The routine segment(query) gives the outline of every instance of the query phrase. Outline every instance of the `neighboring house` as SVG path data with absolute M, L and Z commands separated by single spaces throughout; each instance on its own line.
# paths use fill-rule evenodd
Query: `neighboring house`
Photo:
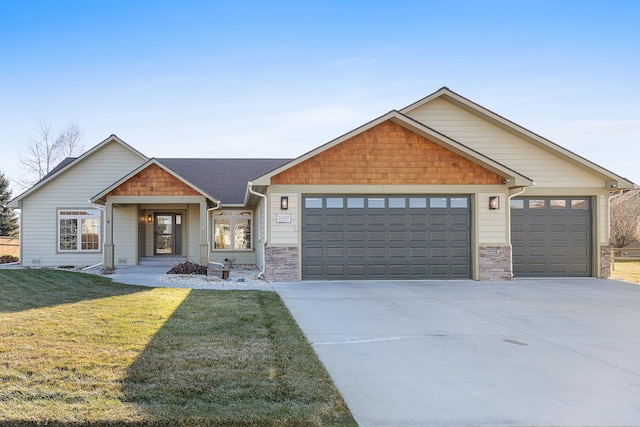
M 514 276 L 609 276 L 610 259 L 608 220 L 608 193 L 611 189 L 634 188 L 635 184 L 478 105 L 448 89 L 444 88 L 401 110 L 388 113 L 295 159 L 158 159 L 145 156 L 113 135 L 76 159 L 66 159 L 54 171 L 10 203 L 10 207 L 21 209 L 21 261 L 24 266 L 67 265 L 89 265 L 101 263 L 108 267 L 137 264 L 143 257 L 180 255 L 202 264 L 234 257 L 237 263 L 257 264 L 271 281 L 351 279 L 450 279 L 507 280 Z

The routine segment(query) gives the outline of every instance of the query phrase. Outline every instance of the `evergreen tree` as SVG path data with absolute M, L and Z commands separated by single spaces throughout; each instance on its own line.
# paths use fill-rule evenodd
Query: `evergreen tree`
M 9 187 L 9 181 L 1 171 L 0 173 L 0 236 L 7 236 L 14 237 L 18 235 L 18 220 L 13 209 L 9 208 L 6 206 L 11 199 L 11 191 Z

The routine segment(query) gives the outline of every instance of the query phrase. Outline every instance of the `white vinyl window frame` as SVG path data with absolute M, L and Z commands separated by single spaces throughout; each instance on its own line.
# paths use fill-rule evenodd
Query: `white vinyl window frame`
M 250 211 L 236 211 L 231 210 L 227 211 L 214 211 L 212 220 L 213 224 L 212 229 L 212 251 L 248 251 L 253 250 L 252 237 L 253 239 L 253 213 Z
M 97 253 L 101 252 L 102 238 L 102 219 L 101 210 L 95 209 L 59 208 L 57 211 L 57 251 L 61 253 L 80 252 Z

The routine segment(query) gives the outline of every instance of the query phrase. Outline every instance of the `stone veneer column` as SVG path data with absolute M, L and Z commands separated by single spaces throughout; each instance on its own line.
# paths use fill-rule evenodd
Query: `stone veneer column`
M 265 251 L 265 273 L 268 281 L 284 282 L 299 281 L 298 256 L 298 247 L 267 247 Z
M 600 278 L 609 278 L 611 275 L 611 246 L 601 246 L 601 272 Z
M 512 276 L 511 255 L 511 250 L 509 246 L 481 246 L 479 249 L 479 272 L 481 281 L 496 281 L 511 280 Z

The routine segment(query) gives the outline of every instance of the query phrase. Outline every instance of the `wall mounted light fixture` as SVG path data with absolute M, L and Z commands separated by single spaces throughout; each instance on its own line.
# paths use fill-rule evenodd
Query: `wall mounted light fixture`
M 288 208 L 288 196 L 281 196 L 280 205 L 281 210 L 287 210 Z
M 498 210 L 500 207 L 500 200 L 499 196 L 493 196 L 489 197 L 489 209 L 492 210 Z
M 147 218 L 147 220 L 150 224 L 152 222 L 152 218 L 153 219 L 151 214 L 149 214 Z

